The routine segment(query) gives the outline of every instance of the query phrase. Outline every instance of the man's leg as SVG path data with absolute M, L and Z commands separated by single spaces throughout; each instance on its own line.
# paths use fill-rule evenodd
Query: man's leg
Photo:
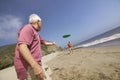
M 71 55 L 72 53 L 73 55 L 73 51 L 72 48 L 69 49 Z

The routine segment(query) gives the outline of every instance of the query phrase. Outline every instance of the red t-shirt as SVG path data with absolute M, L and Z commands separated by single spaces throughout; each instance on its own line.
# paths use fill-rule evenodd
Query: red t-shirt
M 72 43 L 70 41 L 68 44 L 68 48 L 72 48 Z

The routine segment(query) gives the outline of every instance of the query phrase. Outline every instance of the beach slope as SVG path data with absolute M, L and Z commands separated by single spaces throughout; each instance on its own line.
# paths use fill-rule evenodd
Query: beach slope
M 106 47 L 87 48 L 81 48 L 75 49 L 73 50 L 73 54 L 69 55 L 69 51 L 64 51 L 59 54 L 58 56 L 47 62 L 47 64 L 51 69 L 53 73 L 52 72 L 52 76 L 51 74 L 53 80 L 120 80 L 120 46 L 108 46 Z

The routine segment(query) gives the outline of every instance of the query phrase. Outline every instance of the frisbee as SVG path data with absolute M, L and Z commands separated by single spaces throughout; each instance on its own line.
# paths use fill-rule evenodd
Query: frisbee
M 67 38 L 71 36 L 70 34 L 67 34 L 63 35 L 63 38 Z

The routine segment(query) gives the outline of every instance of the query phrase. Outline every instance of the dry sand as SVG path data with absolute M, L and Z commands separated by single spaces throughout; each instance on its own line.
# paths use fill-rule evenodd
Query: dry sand
M 10 67 L 2 70 L 0 70 L 0 80 L 17 80 L 16 73 L 14 67 Z
M 68 51 L 64 51 L 62 52 L 56 57 L 51 60 L 47 62 L 47 65 L 51 68 L 52 72 L 53 72 L 51 76 L 53 80 L 120 80 L 120 46 L 108 46 L 110 47 L 105 47 L 89 48 L 83 48 L 75 49 L 73 50 L 73 54 L 69 55 L 68 53 L 69 53 Z
M 110 46 L 108 47 L 89 48 L 81 48 L 75 49 L 73 50 L 73 54 L 69 55 L 69 51 L 64 51 L 51 54 L 44 57 L 43 58 L 43 64 L 44 68 L 47 68 L 47 75 L 51 75 L 52 79 L 53 80 L 120 80 L 120 46 Z M 16 75 L 14 68 L 15 67 L 11 67 L 0 71 L 0 80 L 17 80 Z M 47 80 L 51 80 L 51 78 L 49 76 Z

